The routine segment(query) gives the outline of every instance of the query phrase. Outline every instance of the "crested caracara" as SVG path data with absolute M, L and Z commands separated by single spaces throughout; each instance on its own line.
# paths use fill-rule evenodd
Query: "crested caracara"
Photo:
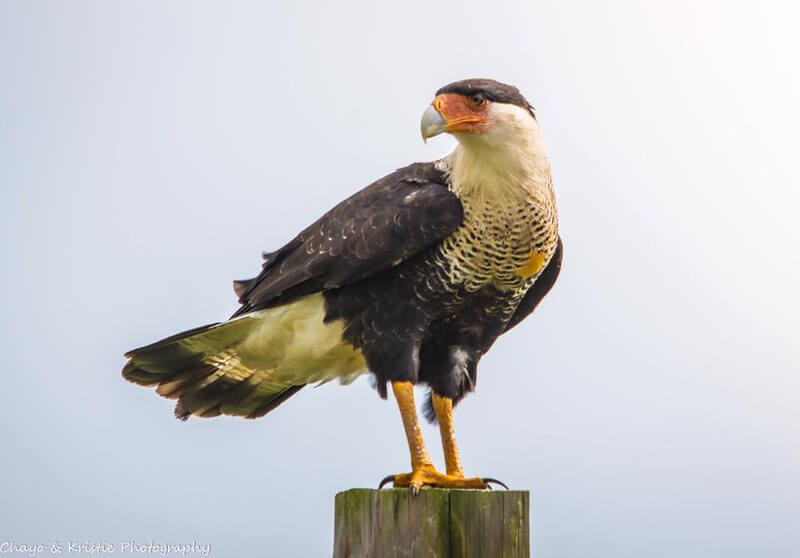
M 421 129 L 424 140 L 446 131 L 459 141 L 455 151 L 438 161 L 409 165 L 382 178 L 340 203 L 278 250 L 265 254 L 261 272 L 254 278 L 233 283 L 241 306 L 227 321 L 196 328 L 128 352 L 123 376 L 134 383 L 156 387 L 157 394 L 178 400 L 174 412 L 179 419 L 228 415 L 256 418 L 268 413 L 306 385 L 337 379 L 345 385 L 367 371 L 374 375 L 379 394 L 385 398 L 390 385 L 398 404 L 411 454 L 411 472 L 386 477 L 396 486 L 419 487 L 485 488 L 489 479 L 464 476 L 454 436 L 452 408 L 477 385 L 477 364 L 496 339 L 531 313 L 557 280 L 563 255 L 550 165 L 534 110 L 517 88 L 488 79 L 469 79 L 442 87 L 422 116 Z M 424 413 L 440 425 L 446 465 L 444 474 L 435 469 L 422 438 L 412 388 L 419 383 L 430 387 Z

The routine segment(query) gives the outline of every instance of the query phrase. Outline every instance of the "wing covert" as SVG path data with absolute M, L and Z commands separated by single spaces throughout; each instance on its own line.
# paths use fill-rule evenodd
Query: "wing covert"
M 444 174 L 431 163 L 417 163 L 401 169 L 373 183 L 337 205 L 279 250 L 264 255 L 262 272 L 253 279 L 235 282 L 234 287 L 242 305 L 235 316 L 276 305 L 304 295 L 338 287 L 364 278 L 395 265 L 438 242 L 456 230 L 462 222 L 463 210 L 460 201 L 448 188 Z

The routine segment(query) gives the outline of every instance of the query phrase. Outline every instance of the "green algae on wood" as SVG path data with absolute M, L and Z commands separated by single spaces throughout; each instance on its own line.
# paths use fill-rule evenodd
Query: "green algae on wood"
M 335 502 L 335 525 L 334 558 L 382 558 L 387 557 L 410 558 L 530 558 L 529 506 L 529 495 L 527 491 L 500 491 L 425 489 L 413 497 L 407 489 L 374 490 L 370 489 L 352 489 L 337 494 Z

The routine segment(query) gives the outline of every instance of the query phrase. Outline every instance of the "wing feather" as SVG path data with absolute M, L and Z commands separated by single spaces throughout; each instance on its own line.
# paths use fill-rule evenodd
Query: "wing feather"
M 463 217 L 463 209 L 459 200 L 448 188 L 445 176 L 433 163 L 416 163 L 395 172 L 373 183 L 336 206 L 278 251 L 266 254 L 262 271 L 256 278 L 235 282 L 234 287 L 242 305 L 235 316 L 270 307 L 308 294 L 342 286 L 365 278 L 390 267 L 439 242 L 459 227 Z

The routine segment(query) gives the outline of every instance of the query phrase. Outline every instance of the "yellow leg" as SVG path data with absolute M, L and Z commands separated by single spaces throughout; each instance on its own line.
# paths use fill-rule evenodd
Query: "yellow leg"
M 411 466 L 414 471 L 422 468 L 429 467 L 434 468 L 426 447 L 418 419 L 414 399 L 413 384 L 410 382 L 393 382 L 392 386 L 395 397 L 397 401 L 407 438 L 411 457 Z
M 452 399 L 441 402 L 447 426 L 447 437 L 443 426 L 442 434 L 448 474 L 439 473 L 434 466 L 427 451 L 417 416 L 412 384 L 408 382 L 393 382 L 392 387 L 400 412 L 407 438 L 411 457 L 412 472 L 388 476 L 381 482 L 381 486 L 391 480 L 394 487 L 409 487 L 413 493 L 417 493 L 423 486 L 432 486 L 446 488 L 466 488 L 481 489 L 488 488 L 488 482 L 481 478 L 464 478 L 458 457 L 452 425 Z M 442 422 L 436 400 L 434 398 L 434 408 Z
M 456 441 L 453 420 L 453 404 L 452 399 L 432 393 L 432 400 L 433 406 L 439 425 L 444 453 L 447 474 L 455 477 L 464 478 L 464 474 L 461 464 Z

